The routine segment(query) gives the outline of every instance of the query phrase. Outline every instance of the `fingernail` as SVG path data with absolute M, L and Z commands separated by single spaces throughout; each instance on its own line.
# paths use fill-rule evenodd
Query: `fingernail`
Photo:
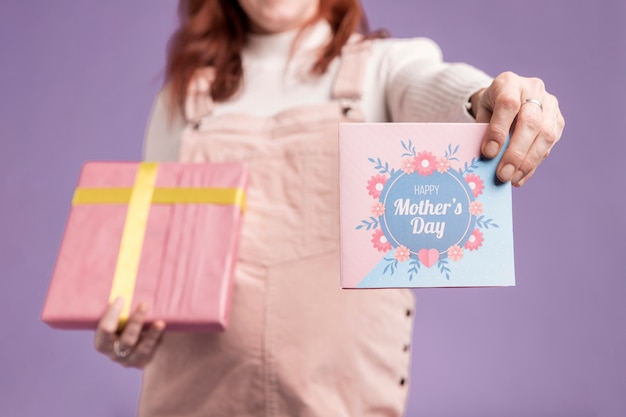
M 515 171 L 515 167 L 510 164 L 506 164 L 500 171 L 500 176 L 501 180 L 505 181 L 505 182 L 510 180 L 513 175 Z
M 521 187 L 522 186 L 527 182 L 531 175 L 528 175 L 522 179 L 517 185 L 517 187 Z
M 121 308 L 124 304 L 124 299 L 121 297 L 119 297 L 114 300 L 114 306 L 117 308 Z
M 490 140 L 486 145 L 484 149 L 484 155 L 487 157 L 492 158 L 496 156 L 498 154 L 500 146 L 498 142 L 494 140 Z
M 520 170 L 517 170 L 513 175 L 511 182 L 515 184 L 519 183 L 522 178 L 524 177 L 524 173 Z

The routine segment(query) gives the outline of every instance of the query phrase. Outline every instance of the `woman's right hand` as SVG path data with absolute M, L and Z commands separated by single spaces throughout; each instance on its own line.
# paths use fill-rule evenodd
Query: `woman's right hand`
M 143 368 L 153 357 L 165 328 L 165 323 L 161 321 L 156 321 L 144 330 L 144 323 L 148 307 L 144 304 L 139 304 L 135 311 L 131 314 L 126 325 L 121 333 L 118 332 L 118 321 L 125 301 L 121 298 L 117 298 L 109 307 L 98 324 L 95 335 L 94 342 L 96 350 L 106 355 L 112 360 L 121 364 L 126 367 Z

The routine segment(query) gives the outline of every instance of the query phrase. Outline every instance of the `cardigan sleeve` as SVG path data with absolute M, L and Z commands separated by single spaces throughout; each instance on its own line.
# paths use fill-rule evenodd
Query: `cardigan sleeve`
M 165 89 L 160 91 L 154 100 L 151 113 L 148 120 L 145 132 L 143 152 L 143 159 L 149 161 L 175 162 L 178 158 L 180 139 L 184 126 L 184 122 L 181 117 L 176 117 L 170 121 L 169 110 L 169 100 L 166 88 Z
M 486 87 L 492 82 L 492 78 L 484 72 L 464 63 L 444 63 L 441 50 L 435 42 L 424 37 L 393 42 L 387 49 L 386 56 L 387 75 L 385 89 L 385 97 L 391 120 L 397 122 L 470 122 L 475 121 L 467 111 L 466 104 L 471 96 L 480 89 Z

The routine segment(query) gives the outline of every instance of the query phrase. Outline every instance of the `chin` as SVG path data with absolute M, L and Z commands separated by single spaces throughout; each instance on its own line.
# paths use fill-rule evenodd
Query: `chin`
M 239 0 L 240 4 L 258 31 L 268 33 L 276 33 L 294 29 L 302 26 L 313 17 L 317 10 L 318 5 L 318 1 L 310 0 Z

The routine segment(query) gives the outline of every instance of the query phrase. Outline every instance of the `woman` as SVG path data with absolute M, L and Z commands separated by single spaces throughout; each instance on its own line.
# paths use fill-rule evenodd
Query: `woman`
M 409 290 L 339 291 L 336 170 L 337 122 L 415 121 L 490 122 L 481 148 L 486 157 L 496 156 L 513 126 L 510 143 L 497 170 L 500 179 L 521 187 L 558 141 L 564 125 L 555 97 L 547 93 L 541 81 L 506 72 L 493 79 L 468 65 L 443 63 L 438 47 L 429 40 L 368 39 L 355 34 L 363 16 L 357 0 L 180 0 L 181 25 L 170 42 L 166 87 L 157 99 L 146 134 L 145 158 L 149 160 L 213 161 L 244 160 L 251 169 L 249 205 L 242 233 L 230 327 L 222 334 L 164 333 L 165 323 L 157 322 L 141 331 L 147 307 L 141 304 L 119 336 L 115 331 L 123 300 L 115 301 L 103 317 L 94 338 L 97 349 L 123 365 L 145 368 L 139 415 L 148 416 L 401 416 L 406 400 L 414 298 Z

